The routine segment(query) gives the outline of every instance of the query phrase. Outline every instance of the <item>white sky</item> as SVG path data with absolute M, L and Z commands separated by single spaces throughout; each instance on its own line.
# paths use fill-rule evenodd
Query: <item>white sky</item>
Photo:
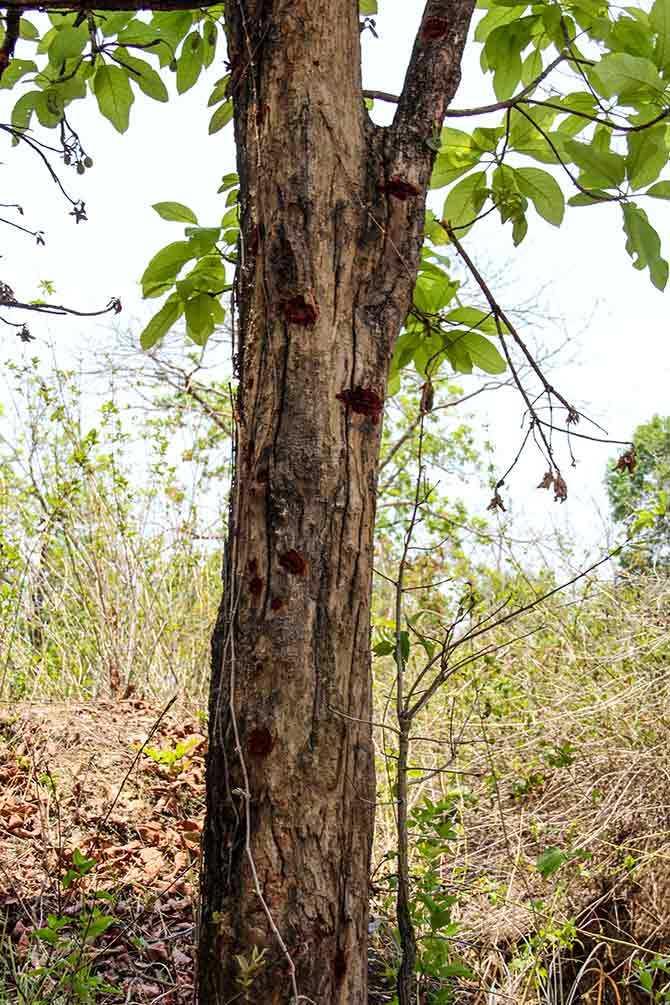
M 90 222 L 77 226 L 67 214 L 68 208 L 33 157 L 25 151 L 2 149 L 2 201 L 18 201 L 24 206 L 26 225 L 45 229 L 48 243 L 44 249 L 2 227 L 0 279 L 11 284 L 20 299 L 35 296 L 39 279 L 52 279 L 58 288 L 56 300 L 83 309 L 101 307 L 112 295 L 122 298 L 124 325 L 147 318 L 161 301 L 141 302 L 138 280 L 148 260 L 160 246 L 182 237 L 182 225 L 165 223 L 150 209 L 153 202 L 171 199 L 185 202 L 195 210 L 201 223 L 218 222 L 223 200 L 215 195 L 221 175 L 235 169 L 231 127 L 209 138 L 206 131 L 211 111 L 205 107 L 212 82 L 224 73 L 221 54 L 196 89 L 163 105 L 138 96 L 132 109 L 130 131 L 120 137 L 89 102 L 73 105 L 72 118 L 96 166 L 82 178 L 71 172 L 64 175 L 70 192 L 86 200 Z M 529 212 L 529 235 L 519 249 L 512 248 L 510 229 L 486 222 L 468 240 L 469 251 L 484 268 L 505 269 L 504 306 L 509 308 L 533 298 L 560 323 L 523 329 L 529 344 L 559 345 L 568 333 L 576 339 L 551 378 L 563 393 L 605 426 L 613 438 L 626 439 L 635 425 L 655 412 L 670 413 L 669 384 L 668 295 L 654 290 L 646 273 L 635 272 L 625 251 L 618 206 L 569 210 L 559 231 Z M 614 450 L 586 445 L 579 450 L 580 466 L 569 474 L 570 499 L 561 507 L 551 504 L 549 495 L 534 490 L 543 472 L 541 459 L 534 457 L 520 467 L 509 483 L 514 509 L 526 526 L 559 526 L 571 539 L 592 544 L 603 537 L 597 508 L 607 509 L 602 486 L 604 463 Z M 398 93 L 422 5 L 421 0 L 383 1 L 377 23 L 379 40 L 364 32 L 365 86 Z M 499 468 L 503 470 L 518 448 L 521 403 L 516 395 L 500 392 L 471 409 L 477 418 L 488 423 Z M 34 334 L 70 349 L 113 340 L 105 322 L 31 319 Z M 490 85 L 479 72 L 479 46 L 473 46 L 466 61 L 464 79 L 454 105 L 469 106 L 492 100 Z M 652 199 L 647 207 L 670 257 L 670 215 L 666 204 Z M 15 96 L 0 90 L 0 120 L 7 121 Z M 8 351 L 15 359 L 21 351 L 17 342 L 7 341 Z M 478 495 L 472 502 L 483 510 L 488 500 Z M 469 378 L 458 379 L 467 391 Z

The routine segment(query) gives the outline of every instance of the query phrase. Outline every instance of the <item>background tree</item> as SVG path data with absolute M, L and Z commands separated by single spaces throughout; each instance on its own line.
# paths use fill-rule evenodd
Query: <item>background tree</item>
M 361 82 L 360 37 L 377 5 L 353 0 L 296 0 L 282 8 L 257 0 L 232 0 L 223 7 L 162 0 L 150 20 L 122 12 L 123 0 L 104 0 L 90 14 L 61 4 L 46 33 L 19 15 L 44 0 L 9 3 L 0 61 L 4 84 L 22 90 L 5 131 L 25 143 L 32 122 L 59 130 L 63 161 L 87 171 L 88 159 L 69 118 L 72 103 L 92 91 L 103 115 L 124 132 L 136 88 L 158 101 L 168 98 L 164 82 L 145 56 L 176 73 L 177 91 L 186 91 L 212 61 L 223 28 L 230 71 L 213 85 L 211 133 L 233 119 L 239 172 L 221 181 L 229 208 L 219 224 L 202 227 L 191 208 L 175 203 L 156 204 L 162 217 L 187 224 L 186 234 L 156 254 L 142 278 L 145 296 L 169 295 L 142 335 L 143 346 L 152 347 L 183 315 L 189 337 L 202 345 L 231 306 L 235 318 L 236 458 L 224 569 L 224 594 L 213 642 L 207 820 L 204 843 L 199 982 L 201 1002 L 226 1002 L 252 985 L 254 999 L 265 1002 L 365 1003 L 368 870 L 375 798 L 371 725 L 370 601 L 379 441 L 385 395 L 396 393 L 401 368 L 412 362 L 426 380 L 422 410 L 430 411 L 439 366 L 511 373 L 528 410 L 528 441 L 536 440 L 546 466 L 541 484 L 562 501 L 568 491 L 552 437 L 558 416 L 572 428 L 581 415 L 546 379 L 525 342 L 481 275 L 463 239 L 477 219 L 496 211 L 518 245 L 526 236 L 530 207 L 552 225 L 561 225 L 567 201 L 549 164 L 576 189 L 571 205 L 620 204 L 628 254 L 660 290 L 667 284 L 668 266 L 638 194 L 668 199 L 670 182 L 657 179 L 668 162 L 667 132 L 670 19 L 667 0 L 656 0 L 650 10 L 623 10 L 586 0 L 564 5 L 493 3 L 475 27 L 483 71 L 492 73 L 496 101 L 479 109 L 452 109 L 475 0 L 427 0 L 400 96 L 381 95 L 398 106 L 391 126 L 382 129 L 368 116 Z M 408 1003 L 413 954 L 406 867 L 400 870 L 397 917 L 406 946 L 398 984 L 400 1005 Z M 404 717 L 402 609 L 395 620 L 400 752 L 405 761 L 411 741 L 409 717 Z M 464 304 L 439 246 L 449 243 L 476 284 L 477 304 Z M 442 127 L 446 116 L 473 118 L 500 112 L 501 122 L 465 131 Z M 430 187 L 450 187 L 440 218 L 425 212 Z M 396 794 L 399 826 L 407 819 L 407 795 L 400 785 Z M 491 508 L 503 508 L 504 474 L 495 485 Z M 18 58 L 19 39 L 30 49 L 35 59 Z M 533 379 L 521 380 L 518 360 L 527 362 Z M 9 290 L 2 307 L 21 307 Z
M 668 517 L 668 506 L 670 499 L 670 418 L 655 415 L 649 421 L 638 426 L 633 435 L 634 451 L 609 465 L 606 477 L 606 485 L 613 519 L 618 523 L 626 524 L 635 536 L 634 545 L 622 553 L 622 565 L 631 570 L 652 569 L 666 571 L 670 562 L 670 521 Z M 633 460 L 626 463 L 628 456 Z

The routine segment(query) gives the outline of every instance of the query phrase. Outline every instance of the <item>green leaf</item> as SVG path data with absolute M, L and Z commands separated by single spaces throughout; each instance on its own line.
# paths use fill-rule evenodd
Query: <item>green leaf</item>
M 534 108 L 524 114 L 512 108 L 510 115 L 509 148 L 544 163 L 557 163 L 558 158 L 550 148 L 542 133 L 549 133 L 553 122 L 560 113 L 557 109 Z M 560 155 L 562 139 L 554 134 L 551 137 Z
M 670 70 L 670 0 L 655 0 L 650 11 L 650 23 L 657 36 L 654 54 L 654 61 L 660 70 Z
M 660 181 L 649 188 L 645 194 L 654 198 L 666 199 L 666 200 L 670 199 L 670 181 Z
M 458 290 L 459 282 L 454 282 L 446 272 L 437 266 L 429 263 L 424 263 L 419 273 L 414 292 L 414 304 L 421 311 L 427 314 L 436 314 L 452 300 Z
M 119 12 L 117 13 L 107 13 L 97 18 L 96 21 L 105 37 L 110 37 L 119 33 L 129 24 L 133 17 L 132 13 L 126 12 Z
M 202 38 L 198 32 L 194 31 L 186 38 L 177 64 L 176 85 L 179 94 L 185 93 L 198 81 L 203 65 L 203 51 Z
M 444 204 L 442 218 L 454 228 L 458 227 L 461 234 L 470 226 L 480 211 L 488 196 L 488 191 L 486 187 L 486 171 L 478 171 L 468 176 L 456 184 L 449 192 Z
M 161 102 L 167 102 L 169 98 L 168 92 L 165 84 L 158 73 L 149 63 L 130 54 L 126 49 L 119 47 L 115 52 L 114 57 L 127 67 L 131 72 L 129 76 L 130 81 L 138 86 L 148 97 Z
M 378 12 L 377 0 L 359 0 L 359 13 L 365 16 L 376 15 Z
M 128 127 L 130 107 L 135 99 L 129 83 L 127 72 L 118 67 L 104 64 L 99 66 L 93 79 L 93 89 L 101 112 L 120 133 L 125 132 Z
M 515 19 L 511 22 L 496 28 L 487 36 L 482 56 L 487 69 L 494 69 L 494 90 L 498 100 L 506 100 L 512 96 L 522 74 L 522 61 L 521 54 L 530 42 L 533 29 L 539 18 L 533 15 Z
M 541 73 L 543 67 L 541 51 L 536 47 L 523 61 L 521 73 L 521 82 L 526 86 L 530 85 Z
M 197 226 L 198 222 L 197 218 L 193 211 L 183 204 L 171 201 L 166 201 L 153 204 L 152 208 L 156 211 L 161 218 L 167 221 L 176 222 L 191 223 Z
M 665 85 L 659 75 L 657 68 L 651 60 L 626 53 L 615 52 L 607 54 L 591 69 L 589 74 L 600 87 L 601 92 L 608 98 L 618 96 L 623 99 L 646 95 L 660 96 L 665 92 Z
M 210 135 L 216 133 L 226 125 L 233 118 L 233 104 L 231 99 L 229 99 L 217 108 L 212 117 L 209 124 L 208 131 Z
M 9 89 L 20 79 L 28 73 L 37 71 L 37 64 L 30 60 L 24 60 L 13 58 L 6 69 L 0 81 L 0 88 Z
M 567 139 L 564 144 L 564 148 L 571 160 L 575 163 L 582 173 L 579 181 L 586 187 L 616 187 L 624 181 L 626 165 L 624 158 L 620 155 L 610 151 L 596 150 L 593 144 L 584 143 L 571 139 Z
M 177 279 L 175 283 L 177 291 L 182 299 L 186 301 L 195 293 L 204 292 L 220 294 L 226 286 L 226 274 L 224 265 L 218 255 L 208 255 L 199 260 L 192 270 L 182 279 Z
M 463 306 L 450 311 L 446 316 L 446 320 L 451 323 L 468 326 L 470 328 L 477 328 L 484 332 L 494 335 L 498 335 L 498 329 L 495 321 L 490 312 L 485 312 L 477 308 L 467 306 Z M 501 322 L 501 331 L 507 332 L 506 326 Z
M 141 345 L 144 350 L 150 349 L 163 338 L 183 314 L 184 304 L 174 293 L 152 318 L 141 333 L 140 340 Z
M 92 942 L 102 934 L 112 925 L 116 922 L 116 917 L 94 913 L 91 917 L 82 920 L 82 934 L 84 934 L 87 942 Z
M 441 188 L 455 180 L 478 163 L 482 155 L 482 150 L 473 147 L 473 141 L 469 134 L 457 129 L 447 127 L 442 130 L 440 150 L 436 159 L 430 184 L 431 189 Z
M 571 207 L 578 207 L 591 206 L 611 201 L 611 197 L 607 192 L 600 190 L 592 190 L 592 193 L 579 193 L 569 198 L 568 203 Z
M 565 205 L 564 197 L 560 187 L 555 179 L 548 172 L 535 168 L 530 167 L 515 169 L 514 176 L 521 193 L 531 200 L 538 214 L 555 226 L 560 226 L 564 217 Z
M 473 365 L 469 354 L 462 342 L 467 332 L 456 332 L 449 335 L 452 340 L 445 347 L 445 353 L 454 370 L 459 373 L 470 374 L 472 371 Z
M 539 873 L 546 879 L 561 868 L 570 857 L 569 853 L 563 851 L 557 847 L 550 847 L 543 852 L 536 861 L 536 867 Z
M 633 203 L 627 202 L 622 204 L 622 208 L 624 220 L 624 231 L 627 237 L 626 250 L 632 259 L 635 268 L 640 270 L 648 267 L 652 282 L 656 288 L 662 291 L 666 286 L 668 278 L 668 264 L 661 256 L 660 238 L 654 228 L 650 225 L 645 212 Z
M 475 332 L 469 332 L 464 335 L 460 341 L 461 346 L 465 349 L 474 365 L 489 374 L 500 374 L 506 371 L 506 362 L 494 344 L 485 336 Z
M 216 227 L 187 227 L 184 232 L 188 238 L 195 257 L 200 257 L 210 252 L 221 236 L 221 229 Z
M 218 35 L 216 22 L 212 21 L 207 21 L 203 27 L 202 56 L 203 67 L 209 67 L 214 59 L 217 43 Z
M 39 39 L 39 32 L 35 25 L 24 17 L 21 17 L 20 22 L 20 26 L 19 37 L 24 40 L 29 40 L 34 41 Z
M 59 68 L 67 59 L 80 57 L 90 39 L 88 25 L 85 23 L 77 28 L 66 26 L 58 31 L 48 51 L 49 62 Z
M 34 101 L 34 108 L 40 124 L 48 128 L 52 128 L 60 124 L 64 110 L 64 105 L 62 97 L 54 87 L 50 87 L 36 95 Z
M 35 99 L 40 96 L 40 91 L 31 91 L 22 95 L 15 104 L 12 111 L 11 118 L 12 125 L 19 129 L 27 129 L 35 109 Z
M 214 329 L 214 321 L 212 315 L 212 299 L 207 293 L 201 293 L 188 300 L 185 306 L 185 315 L 187 326 L 187 334 L 198 345 L 203 346 Z
M 158 296 L 165 292 L 168 287 L 172 285 L 184 264 L 196 256 L 196 250 L 190 241 L 180 241 L 169 244 L 158 252 L 149 263 L 141 279 L 143 296 L 147 298 Z
M 626 157 L 626 172 L 633 189 L 638 189 L 648 185 L 656 179 L 668 161 L 668 150 L 666 144 L 666 126 L 659 126 L 627 135 L 628 153 Z
M 211 107 L 226 99 L 230 80 L 230 75 L 226 75 L 215 83 L 207 103 L 207 107 Z

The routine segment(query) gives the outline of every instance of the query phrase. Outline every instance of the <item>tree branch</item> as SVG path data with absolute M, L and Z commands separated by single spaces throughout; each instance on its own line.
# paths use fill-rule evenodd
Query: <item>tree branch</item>
M 75 0 L 56 1 L 52 3 L 44 0 L 5 0 L 2 6 L 11 11 L 27 12 L 32 11 L 67 12 L 93 12 L 102 11 L 121 12 L 142 11 L 147 10 L 156 11 L 175 12 L 210 8 L 221 5 L 221 0 L 96 0 L 91 5 Z
M 454 96 L 461 80 L 461 63 L 470 23 L 475 7 L 475 0 L 427 0 L 421 24 L 418 31 L 393 124 L 396 140 L 407 148 L 421 148 L 441 130 L 446 111 Z M 406 155 L 412 154 L 412 149 L 406 149 Z

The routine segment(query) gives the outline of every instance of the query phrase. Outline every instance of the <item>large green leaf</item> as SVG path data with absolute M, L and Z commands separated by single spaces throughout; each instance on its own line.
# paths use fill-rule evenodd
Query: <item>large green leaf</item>
M 471 136 L 466 132 L 446 126 L 442 131 L 441 138 L 441 145 L 436 159 L 430 184 L 430 188 L 440 188 L 451 183 L 478 163 L 482 155 L 482 150 L 474 147 Z
M 150 98 L 163 102 L 168 101 L 169 95 L 165 84 L 160 76 L 149 63 L 130 54 L 126 49 L 119 47 L 114 55 L 117 60 L 131 71 L 128 78 L 134 83 Z
M 204 345 L 214 329 L 213 307 L 214 301 L 212 297 L 205 293 L 198 293 L 185 303 L 185 315 L 187 326 L 187 334 L 198 345 Z
M 141 333 L 140 342 L 143 349 L 147 350 L 152 348 L 166 335 L 183 313 L 184 305 L 174 293 L 152 318 Z
M 529 167 L 515 169 L 514 174 L 519 190 L 532 201 L 538 214 L 555 226 L 561 226 L 565 209 L 565 200 L 561 189 L 554 177 L 547 172 L 537 168 Z
M 0 81 L 0 88 L 7 89 L 12 88 L 17 81 L 27 74 L 37 70 L 37 64 L 31 60 L 17 59 L 13 58 L 5 70 Z
M 135 98 L 129 83 L 127 72 L 119 67 L 103 64 L 98 67 L 93 78 L 93 89 L 101 112 L 119 132 L 125 132 L 128 127 L 130 108 Z
M 478 171 L 461 180 L 450 190 L 444 204 L 442 218 L 453 227 L 458 229 L 459 234 L 463 234 L 467 230 L 479 213 L 487 198 L 486 171 Z
M 193 31 L 186 39 L 183 45 L 181 54 L 177 63 L 176 85 L 178 93 L 183 93 L 190 89 L 198 81 L 203 65 L 203 49 L 202 38 L 198 31 Z
M 160 250 L 151 260 L 145 270 L 141 280 L 143 297 L 153 297 L 158 296 L 165 292 L 168 287 L 172 285 L 184 264 L 196 256 L 196 252 L 193 245 L 190 241 L 179 241 L 170 244 Z
M 666 126 L 660 126 L 627 135 L 628 153 L 626 159 L 626 172 L 633 189 L 638 189 L 648 185 L 656 179 L 668 161 L 668 151 L 666 143 Z
M 645 194 L 652 197 L 668 200 L 670 199 L 670 181 L 661 181 L 651 186 Z
M 654 59 L 659 69 L 664 70 L 670 70 L 670 0 L 655 0 L 650 11 L 650 24 L 657 35 L 654 55 Z
M 624 180 L 626 167 L 624 157 L 611 151 L 597 150 L 593 144 L 585 143 L 568 138 L 563 145 L 567 154 L 582 172 L 581 183 L 590 188 L 616 186 L 620 185 Z
M 197 218 L 194 212 L 188 207 L 178 202 L 166 201 L 153 204 L 152 208 L 156 211 L 161 218 L 168 221 L 198 224 Z
M 469 306 L 463 306 L 450 311 L 446 316 L 446 320 L 451 323 L 468 326 L 470 328 L 477 328 L 484 332 L 495 335 L 499 333 L 494 317 L 492 317 L 491 312 L 485 312 L 480 309 Z M 507 330 L 505 326 L 501 325 L 503 332 Z
M 648 268 L 652 282 L 659 290 L 663 290 L 667 284 L 668 274 L 668 264 L 661 256 L 661 246 L 659 236 L 649 222 L 645 212 L 633 203 L 627 202 L 622 205 L 624 221 L 624 231 L 627 237 L 626 249 L 633 260 L 634 268 L 639 269 Z
M 53 66 L 59 67 L 67 60 L 81 55 L 90 39 L 88 25 L 85 23 L 77 28 L 67 25 L 60 29 L 55 36 L 48 50 L 48 57 Z
M 444 308 L 454 297 L 458 289 L 459 284 L 451 279 L 449 275 L 440 268 L 429 263 L 425 263 L 419 273 L 414 292 L 414 303 L 417 308 L 427 314 L 436 314 Z
M 475 332 L 469 332 L 462 337 L 461 346 L 466 350 L 474 366 L 490 374 L 500 374 L 506 371 L 506 362 L 494 344 L 485 336 Z
M 659 75 L 657 68 L 651 60 L 626 53 L 615 52 L 607 54 L 591 69 L 590 74 L 600 86 L 602 93 L 607 97 L 618 96 L 622 99 L 631 98 L 646 94 L 661 95 L 665 92 L 665 85 Z
M 224 127 L 232 119 L 234 110 L 232 100 L 228 99 L 216 109 L 210 120 L 208 130 L 209 134 L 214 134 Z

